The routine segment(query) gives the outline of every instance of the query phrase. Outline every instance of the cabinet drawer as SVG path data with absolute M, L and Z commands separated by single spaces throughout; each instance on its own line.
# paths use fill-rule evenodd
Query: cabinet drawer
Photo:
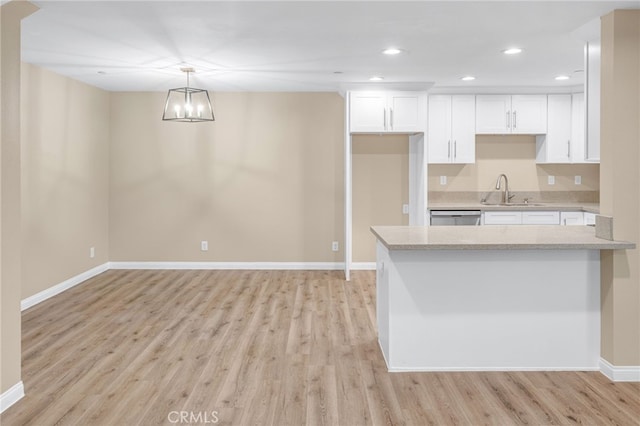
M 484 225 L 518 225 L 522 224 L 522 219 L 523 217 L 522 212 L 512 211 L 489 211 L 484 213 Z
M 569 226 L 576 225 L 584 225 L 584 216 L 583 212 L 561 212 L 560 221 L 561 225 Z
M 560 216 L 558 211 L 527 211 L 522 213 L 522 224 L 529 225 L 560 225 Z

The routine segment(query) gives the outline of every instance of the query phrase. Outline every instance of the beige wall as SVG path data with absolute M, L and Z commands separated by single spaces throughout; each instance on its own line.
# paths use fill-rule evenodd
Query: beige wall
M 599 165 L 595 164 L 549 165 L 538 165 L 535 160 L 536 154 L 536 147 L 535 136 L 492 136 L 478 135 L 476 139 L 476 163 L 467 165 L 450 165 L 430 164 L 428 170 L 428 183 L 430 191 L 472 191 L 485 192 L 493 189 L 497 178 L 502 173 L 508 174 L 510 189 L 515 192 L 522 191 L 599 191 Z M 582 176 L 582 185 L 574 185 L 574 175 Z M 447 176 L 447 185 L 440 185 L 438 178 L 443 175 Z M 548 185 L 548 175 L 555 176 L 556 185 Z
M 213 100 L 217 122 L 209 123 L 184 123 L 160 121 L 166 93 L 111 93 L 110 195 L 110 256 L 112 261 L 220 261 L 337 262 L 343 259 L 343 250 L 331 252 L 331 241 L 344 241 L 344 168 L 343 164 L 344 100 L 336 93 L 214 93 Z M 200 251 L 200 240 L 209 241 L 209 252 Z
M 0 6 L 0 88 L 0 279 L 0 393 L 3 393 L 21 381 L 21 316 L 20 311 L 21 289 L 21 266 L 20 157 L 20 108 L 15 106 L 20 106 L 20 20 L 35 12 L 38 8 L 27 2 L 12 2 Z
M 28 297 L 108 261 L 108 231 L 109 93 L 29 64 L 22 64 L 22 222 L 23 229 L 22 298 Z M 95 247 L 95 258 L 89 258 L 90 247 Z
M 601 213 L 614 218 L 614 239 L 632 241 L 640 245 L 640 39 L 640 10 L 619 10 L 602 17 L 601 129 Z M 603 251 L 601 255 L 602 263 L 601 273 L 602 279 L 602 356 L 613 365 L 640 365 L 640 249 L 633 250 Z
M 369 229 L 371 225 L 407 225 L 409 215 L 402 215 L 402 204 L 408 203 L 409 170 L 409 140 L 407 135 L 353 135 L 352 141 L 353 245 L 353 262 L 376 262 L 375 238 Z

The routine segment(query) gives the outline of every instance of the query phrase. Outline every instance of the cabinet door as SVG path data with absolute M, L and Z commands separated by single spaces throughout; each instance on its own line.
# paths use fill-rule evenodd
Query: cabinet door
M 585 122 L 586 112 L 584 100 L 584 93 L 577 93 L 572 95 L 572 105 L 571 128 L 571 152 L 572 162 L 577 163 L 582 163 L 586 162 L 586 157 Z
M 584 212 L 560 212 L 560 224 L 568 226 L 577 225 L 584 225 Z
M 427 161 L 434 164 L 441 163 L 449 163 L 451 160 L 451 133 L 452 117 L 451 96 L 447 95 L 433 95 L 428 97 L 428 107 L 427 144 L 428 152 Z
M 558 211 L 526 211 L 522 213 L 522 224 L 529 225 L 558 225 L 560 222 L 560 216 Z
M 518 225 L 522 224 L 522 212 L 514 211 L 488 211 L 483 213 L 484 221 L 483 220 L 484 225 Z
M 547 163 L 570 163 L 572 158 L 571 124 L 572 114 L 572 102 L 571 95 L 548 95 L 548 129 L 545 142 L 546 160 Z
M 600 134 L 601 100 L 600 79 L 601 81 L 601 48 L 600 41 L 591 41 L 587 43 L 586 52 L 586 95 L 585 99 L 586 107 L 586 159 L 591 162 L 599 162 L 600 158 Z
M 476 98 L 476 134 L 503 134 L 510 133 L 510 125 L 511 97 L 508 95 L 478 95 Z
M 425 103 L 424 95 L 413 92 L 391 92 L 387 98 L 388 114 L 388 123 L 387 130 L 394 132 L 424 132 L 426 120 Z
M 384 132 L 386 129 L 386 93 L 382 92 L 355 92 L 350 94 L 350 128 L 351 132 Z
M 451 97 L 451 114 L 452 120 L 451 129 L 452 151 L 452 162 L 461 164 L 466 163 L 475 163 L 475 96 L 459 95 L 455 95 Z
M 512 102 L 511 107 L 512 114 L 511 121 L 511 132 L 514 134 L 543 134 L 547 132 L 547 95 L 513 95 L 511 99 Z

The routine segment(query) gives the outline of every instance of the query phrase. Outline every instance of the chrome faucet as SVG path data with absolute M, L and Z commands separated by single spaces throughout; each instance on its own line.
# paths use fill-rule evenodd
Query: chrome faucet
M 495 189 L 500 191 L 501 187 L 501 181 L 503 177 L 504 179 L 504 189 L 502 193 L 502 204 L 504 204 L 508 203 L 511 197 L 509 196 L 508 179 L 506 175 L 504 174 L 500 174 L 497 180 Z

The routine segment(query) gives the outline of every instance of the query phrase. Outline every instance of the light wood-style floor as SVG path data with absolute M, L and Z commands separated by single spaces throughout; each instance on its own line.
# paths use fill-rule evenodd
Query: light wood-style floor
M 1 415 L 2 425 L 136 425 L 179 424 L 180 410 L 204 424 L 253 425 L 447 425 L 452 424 L 487 425 L 607 424 L 640 425 L 640 383 L 613 383 L 598 372 L 420 373 L 388 373 L 377 344 L 375 326 L 375 273 L 358 271 L 350 284 L 342 280 L 340 272 L 276 271 L 140 271 L 109 271 L 23 313 L 23 379 L 27 396 Z

